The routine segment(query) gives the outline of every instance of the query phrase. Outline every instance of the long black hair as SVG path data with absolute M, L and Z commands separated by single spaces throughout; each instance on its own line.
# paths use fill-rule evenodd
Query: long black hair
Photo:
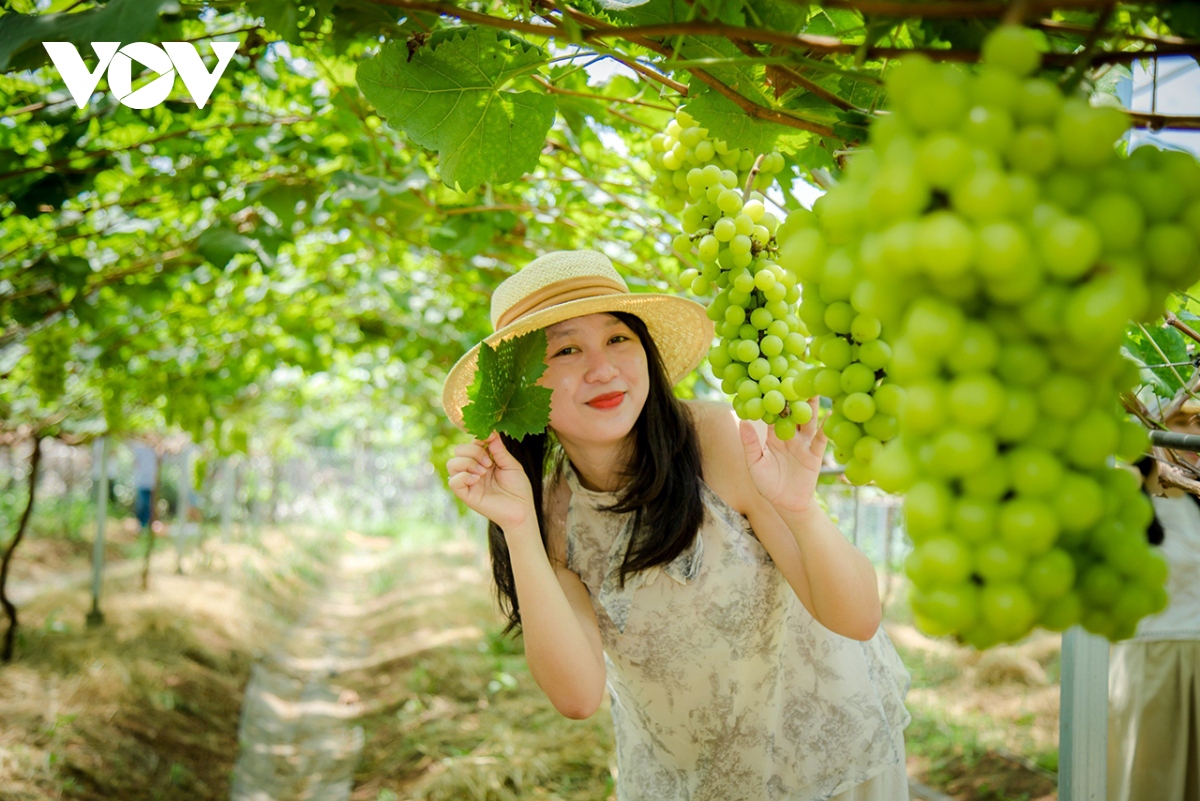
M 634 513 L 634 533 L 620 567 L 619 578 L 622 585 L 630 574 L 671 562 L 689 546 L 702 522 L 704 513 L 701 491 L 702 465 L 698 435 L 685 404 L 675 397 L 658 349 L 641 318 L 624 312 L 609 312 L 627 326 L 640 341 L 646 353 L 649 384 L 645 404 L 631 432 L 629 455 L 621 474 L 625 481 L 615 503 L 601 508 L 604 512 Z M 544 547 L 547 540 L 543 499 L 546 475 L 560 476 L 565 455 L 550 430 L 518 440 L 500 434 L 503 444 L 523 468 L 531 484 L 537 521 Z M 508 621 L 505 633 L 520 629 L 521 620 L 509 551 L 501 528 L 489 520 L 488 539 L 498 602 Z

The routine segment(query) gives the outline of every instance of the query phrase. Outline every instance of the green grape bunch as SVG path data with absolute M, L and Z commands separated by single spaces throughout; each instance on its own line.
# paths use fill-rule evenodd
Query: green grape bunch
M 1130 127 L 1125 112 L 1064 92 L 1057 82 L 1041 76 L 1038 33 L 1003 25 L 984 41 L 981 66 L 974 71 L 915 55 L 901 60 L 885 77 L 889 110 L 870 125 L 869 146 L 851 156 L 844 177 L 807 213 L 792 213 L 780 228 L 779 262 L 801 281 L 800 318 L 812 334 L 813 367 L 799 375 L 799 385 L 834 398 L 834 413 L 825 421 L 837 454 L 858 480 L 871 479 L 885 490 L 905 493 L 905 520 L 914 547 L 906 562 L 916 623 L 929 634 L 952 635 L 979 648 L 1017 640 L 1038 625 L 1058 632 L 1076 624 L 1115 641 L 1132 635 L 1139 619 L 1165 606 L 1165 564 L 1146 544 L 1144 533 L 1153 513 L 1134 473 L 1111 462 L 1136 459 L 1148 446 L 1144 428 L 1124 415 L 1118 395 L 1137 386 L 1139 370 L 1119 352 L 1127 322 L 1159 317 L 1168 295 L 1200 280 L 1200 165 L 1189 155 L 1143 147 L 1123 159 L 1114 145 Z
M 697 262 L 679 275 L 683 288 L 703 297 L 717 290 L 708 307 L 708 315 L 715 323 L 718 337 L 708 358 L 723 391 L 733 396 L 734 411 L 743 419 L 764 420 L 782 440 L 795 436 L 796 427 L 810 421 L 812 411 L 794 385 L 807 349 L 807 334 L 794 309 L 801 296 L 796 278 L 776 261 L 778 218 L 766 209 L 764 191 L 785 166 L 781 153 L 756 156 L 748 150 L 732 150 L 723 142 L 711 140 L 687 113 L 680 109 L 663 134 L 652 136 L 652 164 L 660 172 L 653 188 L 666 198 L 668 210 L 681 215 L 682 232 L 673 239 L 674 252 Z
M 803 296 L 797 313 L 811 335 L 809 363 L 796 378 L 797 391 L 804 395 L 820 395 L 830 398 L 833 407 L 822 425 L 833 446 L 835 459 L 845 466 L 845 476 L 852 484 L 861 485 L 871 481 L 871 465 L 885 444 L 898 434 L 898 414 L 905 391 L 886 377 L 892 353 L 880 317 L 874 313 L 876 300 L 853 292 L 863 284 L 853 251 L 844 246 L 828 247 L 816 214 L 800 208 L 789 215 L 780 232 L 780 259 L 800 280 Z
M 31 359 L 32 369 L 31 385 L 38 395 L 43 405 L 49 407 L 57 403 L 65 394 L 71 345 L 71 336 L 69 328 L 63 323 L 49 326 L 29 337 L 28 342 L 30 350 L 27 358 Z
M 758 157 L 748 149 L 735 149 L 723 141 L 709 138 L 707 129 L 703 128 L 681 107 L 662 133 L 654 134 L 650 139 L 650 165 L 655 169 L 656 177 L 651 186 L 652 191 L 664 199 L 667 210 L 674 214 L 682 213 L 688 204 L 699 199 L 692 191 L 688 176 L 693 168 L 705 168 L 710 166 L 718 171 L 727 170 L 735 174 L 733 188 L 740 185 L 739 180 L 750 172 Z M 774 151 L 765 158 L 752 188 L 762 190 L 770 186 L 776 174 L 784 168 L 783 155 Z

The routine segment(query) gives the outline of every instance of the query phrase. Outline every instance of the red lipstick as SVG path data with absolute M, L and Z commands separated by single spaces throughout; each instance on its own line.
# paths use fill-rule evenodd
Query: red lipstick
M 599 409 L 611 409 L 617 407 L 623 400 L 625 392 L 615 392 L 598 396 L 587 402 L 588 405 Z

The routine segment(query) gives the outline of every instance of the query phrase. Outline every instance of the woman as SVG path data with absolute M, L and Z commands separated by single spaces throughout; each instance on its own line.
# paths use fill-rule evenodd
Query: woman
M 1156 516 L 1146 535 L 1169 566 L 1167 588 L 1169 603 L 1162 612 L 1142 619 L 1133 638 L 1115 643 L 1111 649 L 1109 678 L 1108 757 L 1107 798 L 1111 801 L 1193 801 L 1200 798 L 1200 498 L 1159 482 L 1159 460 L 1152 454 L 1137 464 L 1144 477 L 1144 490 L 1150 495 Z M 1166 423 L 1170 431 L 1200 435 L 1200 404 L 1190 399 Z M 1177 456 L 1195 464 L 1197 455 L 1180 451 Z
M 530 672 L 560 713 L 584 719 L 597 710 L 608 687 L 617 742 L 618 796 L 621 800 L 907 799 L 903 738 L 908 677 L 882 629 L 876 578 L 868 558 L 843 537 L 815 502 L 815 488 L 826 440 L 814 419 L 786 443 L 746 422 L 739 424 L 726 404 L 678 401 L 670 389 L 702 360 L 713 337 L 703 306 L 667 295 L 632 295 L 605 255 L 587 250 L 544 255 L 501 284 L 493 298 L 491 343 L 544 327 L 547 339 L 546 371 L 538 382 L 552 390 L 549 431 L 517 441 L 496 435 L 458 447 L 448 465 L 451 489 L 471 508 L 488 518 L 493 567 L 502 607 L 523 631 Z M 448 415 L 459 426 L 479 346 L 452 369 L 442 399 Z

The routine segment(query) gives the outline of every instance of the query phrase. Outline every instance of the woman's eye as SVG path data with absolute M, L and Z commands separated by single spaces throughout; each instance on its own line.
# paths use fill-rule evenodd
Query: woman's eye
M 612 336 L 609 340 L 609 344 L 623 342 L 632 341 L 632 336 L 624 334 L 618 334 Z M 570 355 L 580 350 L 575 346 L 567 346 L 554 353 L 554 357 L 565 355 Z

